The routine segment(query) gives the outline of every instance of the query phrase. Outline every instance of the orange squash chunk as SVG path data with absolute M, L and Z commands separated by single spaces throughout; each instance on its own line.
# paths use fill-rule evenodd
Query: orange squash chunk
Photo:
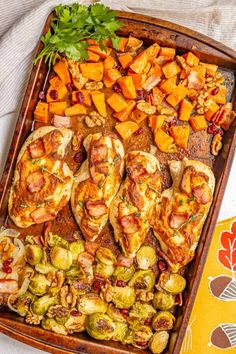
M 96 81 L 101 81 L 103 78 L 103 73 L 104 71 L 102 62 L 97 62 L 99 63 L 81 63 L 80 65 L 80 69 L 83 76 L 83 77 Z
M 149 70 L 147 79 L 146 80 L 143 84 L 142 86 L 145 90 L 149 91 L 158 84 L 161 80 L 162 74 L 163 76 L 162 69 L 156 62 L 155 65 Z
M 124 98 L 120 95 L 116 93 L 113 93 L 107 100 L 107 102 L 110 106 L 115 112 L 119 112 L 125 109 L 128 105 Z
M 62 115 L 62 117 L 65 113 L 65 111 L 67 104 L 67 102 L 65 101 L 61 102 L 53 102 L 49 103 L 49 112 L 52 114 L 58 115 Z
M 114 57 L 109 56 L 103 61 L 104 71 L 105 72 L 110 69 L 113 69 L 116 65 L 116 63 L 114 59 L 112 58 Z
M 39 122 L 46 123 L 48 123 L 48 115 L 49 107 L 48 103 L 39 101 L 37 104 L 37 105 L 34 112 L 34 119 Z
M 116 125 L 115 128 L 122 138 L 123 139 L 125 140 L 129 138 L 133 133 L 139 129 L 139 128 L 138 124 L 132 121 L 125 121 L 127 122 L 123 122 Z
M 171 61 L 173 62 L 167 63 L 162 67 L 162 70 L 166 78 L 168 79 L 172 77 L 177 75 L 181 70 L 181 69 L 175 61 Z
M 97 45 L 97 46 L 99 45 L 98 41 L 97 41 L 94 39 L 89 38 L 85 41 L 90 45 Z M 104 39 L 102 42 L 105 46 L 112 47 L 112 43 L 110 38 L 108 39 Z
M 161 129 L 157 129 L 154 136 L 156 145 L 157 145 L 160 150 L 164 152 L 172 152 L 174 148 L 173 146 L 174 140 L 171 136 L 169 136 L 166 132 Z
M 186 54 L 182 56 L 185 58 L 186 62 L 189 66 L 198 66 L 200 60 L 199 59 L 196 55 L 191 52 L 189 52 Z
M 118 51 L 123 52 L 125 52 L 126 45 L 128 41 L 128 39 L 124 37 L 120 37 L 118 49 Z
M 150 127 L 154 134 L 155 134 L 157 130 L 161 128 L 166 118 L 166 116 L 164 115 L 150 115 L 148 119 L 148 126 Z
M 187 149 L 190 132 L 190 128 L 189 125 L 183 125 L 181 126 L 172 126 L 170 129 L 170 133 L 172 137 L 173 137 L 176 144 L 177 145 L 182 148 Z
M 133 60 L 133 58 L 131 54 L 129 53 L 121 53 L 123 54 L 118 54 L 118 59 L 122 67 L 123 68 L 125 69 L 129 67 L 129 66 Z
M 149 61 L 151 64 L 156 57 L 160 49 L 160 46 L 156 43 L 155 43 L 142 52 L 137 55 L 134 59 L 130 66 L 131 69 L 135 72 L 139 74 L 143 73 Z
M 84 97 L 84 101 L 83 105 L 90 107 L 92 104 L 91 98 L 90 96 L 90 92 L 87 90 L 79 90 L 77 91 L 73 91 L 72 94 L 72 102 L 75 103 L 78 101 L 77 94 L 77 93 L 81 92 L 82 93 Z
M 216 103 L 221 104 L 225 104 L 226 102 L 227 91 L 227 87 L 223 85 L 220 85 L 218 88 L 219 90 L 217 94 L 213 95 L 215 88 L 212 88 L 208 90 L 208 91 L 211 96 L 211 97 Z
M 199 131 L 203 130 L 207 128 L 207 123 L 205 119 L 204 115 L 196 115 L 191 117 L 190 117 L 189 121 L 191 126 L 194 131 Z
M 137 108 L 132 112 L 131 117 L 131 119 L 137 123 L 139 124 L 144 120 L 146 119 L 148 115 L 145 112 L 141 111 Z
M 198 66 L 202 66 L 205 67 L 206 71 L 206 73 L 210 76 L 214 76 L 216 73 L 218 69 L 218 66 L 214 64 L 211 64 L 200 62 L 200 65 Z
M 151 101 L 152 105 L 156 106 L 162 103 L 163 100 L 165 96 L 165 94 L 163 94 L 161 90 L 160 90 L 157 86 L 152 89 L 151 97 Z
M 133 72 L 130 70 L 129 70 L 127 75 L 130 76 L 132 76 L 133 80 L 136 90 L 141 90 L 142 88 L 142 76 L 141 74 L 137 74 Z
M 166 100 L 168 103 L 174 107 L 179 104 L 182 99 L 188 94 L 188 89 L 184 86 L 180 84 L 169 94 L 169 95 Z
M 143 42 L 143 41 L 136 38 L 132 36 L 129 36 L 128 41 L 126 47 L 126 51 L 130 51 L 128 50 L 134 51 L 138 49 L 142 46 Z
M 65 110 L 65 115 L 67 116 L 71 116 L 83 114 L 87 114 L 87 108 L 84 106 L 80 104 L 76 104 L 66 109 Z
M 65 58 L 61 58 L 53 67 L 53 69 L 61 80 L 65 85 L 71 82 L 70 71 L 69 73 L 68 63 L 66 59 Z
M 174 76 L 164 81 L 160 86 L 160 88 L 164 93 L 169 94 L 177 87 L 176 84 L 177 76 Z
M 114 112 L 113 117 L 117 119 L 117 120 L 122 122 L 128 120 L 132 112 L 135 108 L 136 106 L 136 102 L 133 100 L 127 100 L 127 102 L 128 106 L 123 110 L 121 112 L 115 113 Z
M 100 56 L 96 54 L 91 51 L 87 50 L 88 56 L 88 57 L 87 61 L 90 62 L 96 63 L 97 62 L 100 60 Z
M 107 115 L 105 99 L 105 96 L 103 92 L 97 91 L 92 91 L 90 92 L 92 99 L 92 100 L 97 110 L 102 117 L 106 117 Z
M 180 102 L 179 111 L 179 120 L 184 121 L 188 121 L 192 112 L 193 108 L 193 106 L 189 100 L 184 99 Z
M 46 100 L 48 103 L 58 101 L 60 101 L 64 99 L 68 92 L 68 91 L 64 83 L 60 80 L 58 76 L 57 76 L 50 80 L 50 84 L 48 91 L 47 90 Z M 55 90 L 57 93 L 57 97 L 54 99 L 51 95 L 52 90 Z
M 112 87 L 115 82 L 120 78 L 121 78 L 122 75 L 121 74 L 118 69 L 112 68 L 114 69 L 108 69 L 105 74 L 104 79 L 103 81 L 105 86 L 108 87 Z
M 161 47 L 160 49 L 159 56 L 163 56 L 165 57 L 169 60 L 173 60 L 175 58 L 176 50 L 174 48 L 166 47 Z
M 214 100 L 211 105 L 208 106 L 208 109 L 206 113 L 205 111 L 205 118 L 209 121 L 211 121 L 213 116 L 220 108 Z
M 120 78 L 119 77 L 118 81 L 117 81 L 121 88 L 123 93 L 124 97 L 131 99 L 135 99 L 137 94 L 136 91 L 133 81 L 132 77 L 130 76 L 124 76 Z
M 112 48 L 106 47 L 106 49 L 101 49 L 100 46 L 92 45 L 90 45 L 87 49 L 92 52 L 99 56 L 100 58 L 104 59 L 108 57 L 111 53 L 112 52 Z

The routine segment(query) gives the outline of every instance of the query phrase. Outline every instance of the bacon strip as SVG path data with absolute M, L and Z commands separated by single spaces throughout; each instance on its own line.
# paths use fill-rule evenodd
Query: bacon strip
M 106 214 L 108 209 L 106 205 L 104 200 L 98 200 L 96 201 L 87 201 L 85 204 L 86 209 L 88 213 L 91 217 L 99 217 Z
M 28 148 L 29 148 L 29 151 L 32 158 L 41 158 L 45 153 L 44 143 L 43 143 L 42 139 L 38 139 L 30 144 Z
M 26 179 L 27 189 L 28 189 L 30 193 L 35 193 L 39 192 L 44 186 L 46 182 L 42 173 L 43 172 L 37 171 L 30 174 L 29 175 Z

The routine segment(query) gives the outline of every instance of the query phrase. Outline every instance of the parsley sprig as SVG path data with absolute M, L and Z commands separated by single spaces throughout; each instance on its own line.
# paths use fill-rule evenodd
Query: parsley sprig
M 44 57 L 46 62 L 50 65 L 55 62 L 60 53 L 64 53 L 68 59 L 72 59 L 79 62 L 88 59 L 88 55 L 86 49 L 89 45 L 84 40 L 90 38 L 97 41 L 102 49 L 105 49 L 103 41 L 110 38 L 112 41 L 113 47 L 117 49 L 119 44 L 119 38 L 115 33 L 122 25 L 121 21 L 116 20 L 116 12 L 111 10 L 102 4 L 93 4 L 88 7 L 80 4 L 74 4 L 71 6 L 64 6 L 60 5 L 55 8 L 56 16 L 52 19 L 51 29 L 45 35 L 41 37 L 44 47 L 34 61 L 35 64 L 40 58 Z

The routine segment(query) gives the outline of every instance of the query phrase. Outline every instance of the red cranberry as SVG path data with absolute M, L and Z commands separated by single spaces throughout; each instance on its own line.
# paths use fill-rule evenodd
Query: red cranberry
M 74 161 L 77 163 L 81 163 L 83 160 L 83 151 L 81 151 L 77 152 L 74 156 Z
M 152 319 L 150 318 L 149 318 L 144 321 L 144 325 L 150 325 L 152 323 Z
M 142 127 L 140 128 L 134 132 L 134 135 L 139 135 L 143 133 L 144 131 L 144 129 Z
M 77 317 L 82 316 L 82 313 L 76 310 L 73 310 L 71 313 L 72 316 L 76 316 Z
M 206 78 L 212 77 L 211 76 L 211 74 L 210 76 L 207 72 L 206 74 Z
M 120 309 L 120 311 L 123 315 L 127 316 L 129 313 L 129 309 Z
M 103 283 L 102 281 L 95 279 L 97 280 L 94 280 L 92 287 L 94 291 L 100 291 L 101 287 L 102 287 Z
M 217 95 L 219 91 L 219 87 L 215 87 L 211 92 L 212 95 Z
M 58 97 L 58 91 L 53 89 L 53 90 L 50 91 L 50 97 L 54 100 L 56 100 Z
M 77 92 L 76 93 L 76 97 L 77 101 L 79 104 L 83 104 L 85 100 L 84 94 L 80 91 L 79 91 Z
M 9 258 L 3 262 L 3 267 L 7 267 L 13 262 L 13 258 Z
M 212 134 L 214 135 L 218 134 L 223 135 L 223 133 L 222 129 L 218 127 L 213 124 L 212 124 L 208 126 L 207 131 L 208 134 Z
M 4 273 L 8 274 L 12 273 L 12 268 L 9 266 L 5 266 L 7 267 L 3 267 L 2 269 Z
M 140 347 L 146 347 L 147 343 L 148 342 L 136 342 L 136 344 Z
M 67 89 L 70 93 L 74 88 L 74 87 L 73 83 L 68 83 L 69 84 L 66 84 Z
M 117 286 L 120 287 L 124 287 L 128 284 L 124 281 L 122 280 L 117 280 L 116 283 Z
M 177 124 L 177 120 L 175 119 L 176 118 L 172 119 L 169 123 L 170 128 L 172 126 L 176 126 Z
M 44 91 L 40 91 L 39 94 L 39 99 L 44 100 L 45 100 L 46 96 Z
M 162 272 L 163 272 L 167 270 L 167 263 L 163 260 L 159 260 L 158 263 L 158 267 L 161 273 Z
M 113 86 L 113 90 L 117 93 L 121 93 L 122 92 L 121 88 L 118 83 L 115 83 Z
M 137 101 L 141 100 L 145 100 L 147 95 L 145 91 L 144 90 L 141 90 L 137 91 L 137 94 L 136 99 Z

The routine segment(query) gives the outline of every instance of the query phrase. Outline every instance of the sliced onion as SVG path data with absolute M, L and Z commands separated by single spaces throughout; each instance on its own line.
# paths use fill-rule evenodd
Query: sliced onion
M 12 229 L 7 229 L 1 228 L 0 233 L 0 237 L 18 237 L 20 234 L 20 232 L 16 230 Z
M 16 297 L 17 298 L 25 293 L 28 289 L 29 283 L 30 283 L 30 279 L 26 278 L 25 278 L 20 289 L 19 290 L 17 294 L 11 294 L 8 298 L 7 305 L 11 311 L 15 312 L 19 314 L 18 310 L 15 308 L 13 306 L 10 302 L 12 296 Z
M 16 263 L 24 257 L 25 249 L 25 247 L 22 241 L 16 238 L 15 240 L 14 238 L 15 251 L 14 249 L 13 258 L 14 259 L 12 265 L 16 264 Z

